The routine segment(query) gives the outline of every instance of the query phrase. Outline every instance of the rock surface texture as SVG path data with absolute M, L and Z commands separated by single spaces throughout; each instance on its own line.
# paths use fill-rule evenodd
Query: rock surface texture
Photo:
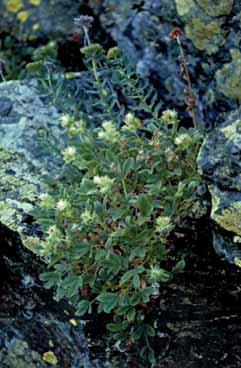
M 208 181 L 212 199 L 212 208 L 211 217 L 215 224 L 214 235 L 214 247 L 218 253 L 226 257 L 229 261 L 237 263 L 241 255 L 241 112 L 239 110 L 228 115 L 227 119 L 210 133 L 206 138 L 200 152 L 198 162 L 203 176 Z
M 96 15 L 100 20 L 102 26 L 125 52 L 136 67 L 137 71 L 144 77 L 149 79 L 158 87 L 163 104 L 179 106 L 180 111 L 185 110 L 184 91 L 183 93 L 185 83 L 180 79 L 179 66 L 180 60 L 178 60 L 179 52 L 177 44 L 167 36 L 174 27 L 179 26 L 185 33 L 182 41 L 189 64 L 189 70 L 197 99 L 198 120 L 200 124 L 204 122 L 206 127 L 212 126 L 218 114 L 224 111 L 235 109 L 241 94 L 240 81 L 240 64 L 239 51 L 241 23 L 241 4 L 239 0 L 154 0 L 125 0 L 121 1 L 111 0 L 98 1 L 88 0 L 89 6 L 95 9 Z
M 34 225 L 31 225 L 31 217 L 28 215 L 32 208 L 33 204 L 41 193 L 45 190 L 45 185 L 43 179 L 44 175 L 50 174 L 54 177 L 59 169 L 61 163 L 55 154 L 46 149 L 40 138 L 42 129 L 47 128 L 59 143 L 63 145 L 64 138 L 58 122 L 59 115 L 54 107 L 48 106 L 47 102 L 42 101 L 37 92 L 35 87 L 22 82 L 14 82 L 0 83 L 0 186 L 1 190 L 0 195 L 0 221 L 11 229 L 18 232 L 22 237 L 23 241 L 32 236 L 36 231 Z

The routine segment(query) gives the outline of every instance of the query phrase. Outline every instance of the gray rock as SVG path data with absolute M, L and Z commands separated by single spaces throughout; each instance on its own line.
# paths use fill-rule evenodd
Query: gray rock
M 17 232 L 21 236 L 24 243 L 33 243 L 33 238 L 35 235 L 35 228 L 31 221 L 26 221 L 28 214 L 32 211 L 33 205 L 41 193 L 46 191 L 46 186 L 43 179 L 45 175 L 50 175 L 58 180 L 58 176 L 62 170 L 60 169 L 62 162 L 58 154 L 52 150 L 47 149 L 39 137 L 39 132 L 46 128 L 57 139 L 59 146 L 64 145 L 64 139 L 62 130 L 59 124 L 59 115 L 54 106 L 48 106 L 47 99 L 44 103 L 39 96 L 36 88 L 32 85 L 15 81 L 15 82 L 0 83 L 0 101 L 4 101 L 3 106 L 0 110 L 0 180 L 0 221 L 11 229 Z M 39 238 L 34 238 L 36 243 Z
M 150 78 L 160 91 L 160 97 L 167 106 L 171 105 L 185 112 L 185 84 L 180 76 L 178 59 L 179 53 L 177 43 L 168 37 L 169 32 L 176 26 L 180 27 L 186 35 L 182 37 L 182 41 L 189 65 L 189 70 L 197 99 L 196 110 L 198 124 L 211 128 L 219 113 L 237 108 L 237 96 L 241 95 L 240 82 L 233 82 L 232 68 L 238 79 L 240 72 L 240 58 L 234 57 L 230 63 L 231 55 L 237 55 L 241 38 L 240 34 L 241 26 L 241 3 L 237 0 L 187 0 L 164 0 L 160 1 L 150 0 L 141 1 L 137 0 L 128 1 L 104 0 L 99 6 L 99 2 L 93 1 L 89 2 L 104 28 L 125 52 L 129 60 L 133 62 L 138 72 L 145 78 Z M 183 117 L 187 118 L 187 113 L 183 113 Z
M 218 127 L 213 130 L 206 138 L 203 144 L 198 158 L 198 162 L 201 173 L 208 183 L 212 199 L 212 206 L 211 217 L 215 224 L 214 231 L 214 246 L 218 253 L 224 256 L 231 262 L 237 262 L 241 256 L 241 111 L 239 110 L 229 115 L 225 121 Z

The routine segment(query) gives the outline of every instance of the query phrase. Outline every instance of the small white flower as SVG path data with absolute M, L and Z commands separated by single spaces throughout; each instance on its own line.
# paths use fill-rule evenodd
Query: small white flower
M 169 110 L 164 111 L 162 114 L 161 118 L 164 123 L 168 125 L 170 124 L 172 125 L 176 123 L 177 121 L 178 116 L 176 111 L 175 110 L 171 110 L 167 109 Z
M 187 148 L 189 146 L 192 141 L 192 138 L 186 133 L 178 135 L 175 139 L 175 144 L 178 146 L 182 146 L 180 147 Z
M 64 161 L 67 163 L 72 162 L 76 157 L 76 148 L 72 146 L 70 146 L 66 148 L 63 152 Z
M 134 114 L 130 112 L 125 115 L 124 120 L 125 124 L 128 125 L 134 124 L 135 118 Z
M 47 193 L 43 193 L 39 196 L 40 202 L 40 207 L 43 208 L 47 209 L 54 208 L 55 206 L 55 201 L 53 197 L 52 197 Z
M 81 217 L 80 215 L 83 224 L 87 224 L 91 222 L 93 219 L 93 215 L 91 211 L 86 209 L 81 215 Z
M 115 180 L 116 179 L 112 179 L 106 175 L 104 176 L 95 176 L 93 179 L 94 183 L 98 186 L 101 193 L 105 194 L 111 191 Z
M 136 133 L 137 129 L 141 124 L 141 120 L 135 117 L 136 116 L 132 113 L 130 112 L 125 115 L 124 120 L 125 125 L 122 128 L 123 131 L 127 131 L 132 133 Z
M 156 220 L 156 231 L 160 233 L 166 233 L 170 232 L 173 228 L 173 225 L 171 221 L 171 218 L 166 216 L 159 216 Z
M 64 128 L 69 128 L 73 123 L 73 119 L 70 115 L 66 114 L 63 114 L 60 119 L 61 123 L 61 126 Z
M 56 207 L 58 210 L 62 212 L 66 210 L 66 208 L 67 210 L 69 206 L 69 202 L 65 200 L 62 200 L 62 199 L 58 201 Z
M 104 121 L 102 125 L 103 130 L 99 131 L 98 136 L 101 140 L 102 139 L 111 144 L 119 142 L 121 138 L 121 136 L 119 132 L 111 121 Z

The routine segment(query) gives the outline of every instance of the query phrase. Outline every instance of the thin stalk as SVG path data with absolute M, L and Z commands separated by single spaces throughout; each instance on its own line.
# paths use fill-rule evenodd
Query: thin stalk
M 192 86 L 191 81 L 190 75 L 188 70 L 186 58 L 181 42 L 180 38 L 178 37 L 176 37 L 177 42 L 180 50 L 181 60 L 182 58 L 182 64 L 184 69 L 185 79 L 187 81 L 187 85 L 188 95 L 190 97 L 195 101 L 195 97 Z M 197 127 L 194 107 L 191 107 L 190 109 L 192 116 L 193 124 L 195 128 Z

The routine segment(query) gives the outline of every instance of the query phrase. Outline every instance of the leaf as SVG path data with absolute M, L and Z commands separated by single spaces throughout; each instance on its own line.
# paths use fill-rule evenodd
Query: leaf
M 114 309 L 118 302 L 118 294 L 109 292 L 107 292 L 100 294 L 97 298 L 97 299 L 101 304 L 104 312 L 106 313 L 110 313 L 110 311 Z
M 151 325 L 147 324 L 145 327 L 147 335 L 151 337 L 153 337 L 157 334 L 156 333 L 154 329 Z
M 131 306 L 135 306 L 139 304 L 141 301 L 141 296 L 139 292 L 137 293 L 136 293 L 130 297 L 130 304 Z
M 76 311 L 76 315 L 81 316 L 85 314 L 89 308 L 90 304 L 87 300 L 82 300 L 82 301 L 78 303 Z
M 106 325 L 108 331 L 113 332 L 117 332 L 121 331 L 122 327 L 121 323 L 109 323 L 108 325 L 107 323 L 107 327 Z
M 129 309 L 129 310 L 127 314 L 127 320 L 130 322 L 134 320 L 136 314 L 136 310 L 133 308 Z
M 157 363 L 156 362 L 156 360 L 155 355 L 153 350 L 149 350 L 148 355 L 148 361 L 153 364 Z
M 45 288 L 50 289 L 52 287 L 57 285 L 60 280 L 60 274 L 57 272 L 45 272 L 40 275 L 40 280 L 44 282 L 45 286 Z
M 136 341 L 140 339 L 144 332 L 144 327 L 142 326 L 138 326 L 137 329 L 136 327 L 132 333 L 132 337 L 134 341 Z
M 179 261 L 178 261 L 173 270 L 173 272 L 177 272 L 175 273 L 182 272 L 185 268 L 185 264 L 186 266 L 185 261 L 185 259 L 183 258 Z
M 89 253 L 91 249 L 91 245 L 90 244 L 86 244 L 83 243 L 79 244 L 75 247 L 74 252 L 74 258 L 75 260 L 79 260 Z
M 129 261 L 131 261 L 136 257 L 144 258 L 146 253 L 146 249 L 143 247 L 140 247 L 136 248 L 132 250 L 130 255 L 129 257 Z
M 140 288 L 140 284 L 141 284 L 139 275 L 137 273 L 133 278 L 133 285 L 136 289 Z
M 121 277 L 120 281 L 120 285 L 122 285 L 126 283 L 128 281 L 134 276 L 136 272 L 135 269 L 132 269 L 128 271 Z
M 137 275 L 138 277 L 138 274 L 144 272 L 145 270 L 146 269 L 142 266 L 139 266 L 134 269 L 132 269 L 128 271 L 121 277 L 120 281 L 120 285 L 122 285 L 128 281 L 133 277 L 133 278 Z
M 72 275 L 74 276 L 69 276 L 64 279 L 62 283 L 62 286 L 65 290 L 65 294 L 70 298 L 78 294 L 79 289 L 83 286 L 83 280 L 81 276 L 76 276 Z
M 151 196 L 147 195 L 141 195 L 137 200 L 137 206 L 140 211 L 140 213 L 142 217 L 146 217 L 150 216 L 153 210 L 152 201 L 152 200 Z
M 135 166 L 135 162 L 134 158 L 131 157 L 129 158 L 123 163 L 122 170 L 122 174 L 125 178 L 133 169 L 134 171 Z

